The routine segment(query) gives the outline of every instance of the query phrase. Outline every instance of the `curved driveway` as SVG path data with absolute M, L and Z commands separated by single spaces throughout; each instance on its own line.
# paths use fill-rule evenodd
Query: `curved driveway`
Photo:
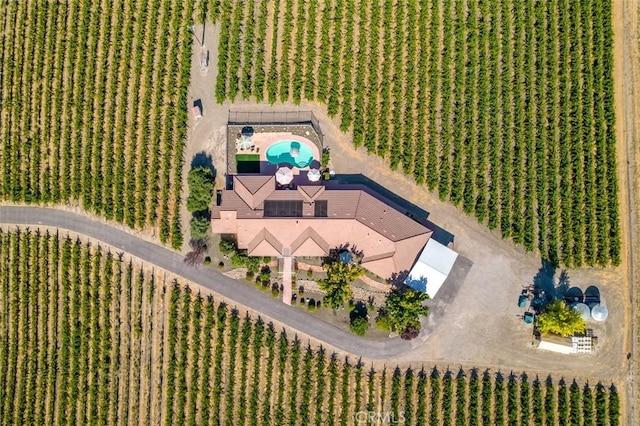
M 33 206 L 0 206 L 0 223 L 17 225 L 44 226 L 65 229 L 101 241 L 192 282 L 212 290 L 226 298 L 296 330 L 343 351 L 370 359 L 388 359 L 407 353 L 413 346 L 408 342 L 397 338 L 380 341 L 375 341 L 358 337 L 323 321 L 311 316 L 296 308 L 290 307 L 264 293 L 242 284 L 211 268 L 190 267 L 184 263 L 181 255 L 158 245 L 151 243 L 103 222 L 67 211 Z

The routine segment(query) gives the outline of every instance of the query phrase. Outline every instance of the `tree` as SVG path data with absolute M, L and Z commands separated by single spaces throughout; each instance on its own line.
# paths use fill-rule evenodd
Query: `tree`
M 207 236 L 208 232 L 210 228 L 210 221 L 207 215 L 195 214 L 190 221 L 191 237 L 195 239 L 199 239 Z
M 204 258 L 204 254 L 207 248 L 207 238 L 198 238 L 196 239 L 192 238 L 189 243 L 192 250 L 185 255 L 184 262 L 191 266 L 194 266 L 202 263 Z
M 567 306 L 562 300 L 556 300 L 548 306 L 544 313 L 539 316 L 536 326 L 541 333 L 549 333 L 558 334 L 562 336 L 572 336 L 578 333 L 584 333 L 586 328 L 586 323 L 582 318 L 580 313 L 572 308 Z
M 351 283 L 360 276 L 364 274 L 364 270 L 360 265 L 353 263 L 345 263 L 337 261 L 322 265 L 327 273 L 327 278 L 318 280 L 319 287 L 326 292 L 324 300 L 331 308 L 335 310 L 343 306 L 346 301 L 352 297 L 352 292 Z
M 350 322 L 350 330 L 355 334 L 359 336 L 363 336 L 366 332 L 368 330 L 369 326 L 368 322 L 366 318 L 362 316 L 353 316 Z
M 212 170 L 208 167 L 202 166 L 198 166 L 190 170 L 188 176 L 189 194 L 187 200 L 187 208 L 189 212 L 199 212 L 208 210 L 213 194 L 215 177 Z
M 419 320 L 419 316 L 426 316 L 430 309 L 422 304 L 429 298 L 427 294 L 423 292 L 417 291 L 409 287 L 394 289 L 388 296 L 384 310 L 380 313 L 378 322 L 382 324 L 388 324 L 389 330 L 399 333 L 409 339 L 417 336 L 416 331 L 419 331 L 421 327 Z

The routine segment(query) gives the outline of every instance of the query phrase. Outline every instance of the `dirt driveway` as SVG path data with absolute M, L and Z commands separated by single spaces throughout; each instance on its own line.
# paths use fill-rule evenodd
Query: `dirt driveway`
M 351 135 L 340 133 L 337 121 L 327 118 L 325 105 L 304 102 L 299 106 L 278 104 L 273 106 L 238 100 L 232 108 L 251 111 L 288 110 L 313 110 L 320 121 L 325 137 L 325 144 L 331 148 L 331 166 L 339 173 L 360 173 L 429 212 L 429 220 L 455 235 L 454 249 L 471 262 L 467 277 L 456 292 L 453 302 L 442 306 L 442 312 L 436 324 L 429 325 L 430 334 L 422 341 L 416 342 L 412 351 L 401 359 L 388 360 L 394 364 L 439 364 L 454 367 L 459 365 L 507 371 L 525 371 L 545 376 L 550 373 L 556 380 L 562 376 L 613 381 L 620 384 L 626 381 L 626 361 L 629 315 L 625 308 L 629 300 L 626 264 L 619 268 L 600 269 L 596 268 L 571 269 L 567 271 L 571 285 L 585 289 L 591 285 L 597 286 L 610 309 L 609 319 L 603 323 L 588 323 L 598 337 L 598 351 L 592 355 L 565 356 L 542 352 L 531 347 L 531 330 L 518 316 L 523 312 L 516 304 L 522 286 L 532 283 L 541 268 L 541 259 L 515 246 L 448 203 L 443 203 L 423 187 L 419 187 L 400 173 L 390 171 L 388 165 L 377 157 L 367 155 L 363 149 L 355 150 L 351 144 Z M 218 149 L 218 139 L 226 122 L 230 104 L 216 105 L 214 97 L 216 63 L 212 63 L 207 75 L 202 79 L 194 69 L 194 80 L 191 95 L 203 98 L 204 116 L 192 129 L 191 138 L 187 152 L 193 154 L 205 148 L 215 155 Z M 215 46 L 210 43 L 213 59 Z M 561 271 L 550 271 L 557 277 Z M 216 34 L 214 30 L 209 32 L 214 39 Z

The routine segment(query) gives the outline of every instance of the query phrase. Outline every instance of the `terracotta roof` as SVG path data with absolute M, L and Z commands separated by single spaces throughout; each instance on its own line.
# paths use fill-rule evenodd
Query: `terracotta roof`
M 211 209 L 211 219 L 220 219 L 220 206 L 213 206 Z
M 325 187 L 321 185 L 315 186 L 304 186 L 300 185 L 297 189 L 308 202 L 312 202 L 316 198 L 325 190 Z
M 300 233 L 296 239 L 292 242 L 291 247 L 292 254 L 296 254 L 296 250 L 302 253 L 307 253 L 300 248 L 305 244 L 310 247 L 310 244 L 306 244 L 309 240 L 318 248 L 321 253 L 319 256 L 329 254 L 330 246 L 325 240 L 315 229 L 310 226 L 308 226 L 304 231 Z M 317 250 L 313 251 L 317 253 Z
M 275 176 L 236 176 L 234 179 L 234 190 L 250 208 L 255 209 L 263 202 L 265 198 L 275 190 Z
M 275 181 L 272 176 L 234 176 L 234 190 L 223 190 L 221 205 L 212 209 L 212 228 L 214 232 L 236 232 L 238 247 L 249 249 L 249 254 L 259 256 L 273 256 L 288 252 L 298 256 L 320 256 L 328 253 L 330 248 L 347 243 L 364 253 L 363 266 L 383 278 L 388 278 L 394 273 L 409 270 L 433 232 L 363 189 L 342 189 L 338 187 L 326 188 L 322 186 L 299 186 L 297 190 L 275 190 Z M 303 205 L 301 217 L 263 217 L 264 200 L 299 200 Z M 326 200 L 326 217 L 315 216 L 315 203 Z
M 356 215 L 357 220 L 375 230 L 393 241 L 399 241 L 422 232 L 427 228 L 393 208 L 365 192 L 361 191 L 358 205 Z
M 256 251 L 264 253 L 265 251 L 269 251 L 276 254 L 272 254 L 268 256 L 277 256 L 281 254 L 283 248 L 282 244 L 274 235 L 270 233 L 267 229 L 263 228 L 261 232 L 256 235 L 247 248 L 250 256 L 252 252 Z M 265 253 L 260 255 L 265 256 Z
M 276 182 L 275 181 L 274 176 L 252 175 L 251 176 L 245 175 L 237 175 L 233 177 L 234 185 L 240 183 L 248 190 L 253 194 L 254 194 L 262 188 L 270 181 Z M 275 189 L 275 182 L 271 189 Z

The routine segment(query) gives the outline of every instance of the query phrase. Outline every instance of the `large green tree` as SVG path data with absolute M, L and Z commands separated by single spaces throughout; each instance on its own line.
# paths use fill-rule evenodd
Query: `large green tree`
M 568 306 L 562 300 L 556 300 L 548 306 L 544 313 L 540 315 L 536 324 L 538 329 L 542 333 L 547 333 L 558 334 L 562 336 L 572 336 L 578 333 L 584 333 L 586 328 L 586 324 L 580 313 L 574 309 Z
M 187 209 L 191 212 L 199 212 L 208 210 L 213 194 L 215 177 L 211 168 L 203 166 L 198 166 L 190 170 L 188 176 L 189 194 L 187 200 Z
M 193 216 L 190 222 L 191 238 L 196 239 L 200 239 L 206 237 L 210 228 L 210 220 L 207 215 L 202 214 L 198 214 Z
M 359 265 L 355 263 L 345 263 L 338 261 L 334 261 L 323 266 L 327 274 L 326 278 L 318 280 L 319 287 L 326 292 L 324 299 L 325 304 L 335 310 L 343 306 L 352 296 L 352 292 L 351 283 L 356 279 L 364 274 L 364 269 Z
M 404 287 L 392 291 L 387 297 L 385 306 L 378 318 L 378 322 L 383 324 L 392 331 L 402 334 L 410 330 L 420 330 L 421 326 L 419 320 L 419 316 L 426 316 L 430 309 L 422 304 L 430 297 L 424 292 L 417 291 L 409 287 Z

